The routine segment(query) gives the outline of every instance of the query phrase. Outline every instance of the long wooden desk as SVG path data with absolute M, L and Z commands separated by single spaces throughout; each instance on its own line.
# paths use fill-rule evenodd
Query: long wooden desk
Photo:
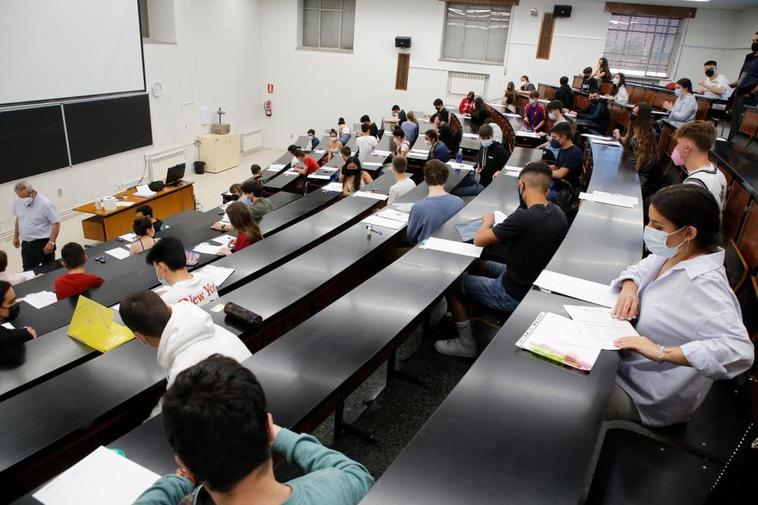
M 145 204 L 151 205 L 155 216 L 168 217 L 195 208 L 195 200 L 192 182 L 182 182 L 176 186 L 167 187 L 148 198 L 134 197 L 135 188 L 113 195 L 120 202 L 133 202 L 131 206 L 119 207 L 112 211 L 98 210 L 93 202 L 77 207 L 73 210 L 83 213 L 94 215 L 81 221 L 85 238 L 100 241 L 106 241 L 131 232 L 137 208 Z

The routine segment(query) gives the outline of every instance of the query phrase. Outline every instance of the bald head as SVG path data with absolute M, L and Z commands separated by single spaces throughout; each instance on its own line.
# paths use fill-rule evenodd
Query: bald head
M 552 182 L 552 171 L 546 162 L 542 161 L 536 161 L 528 164 L 522 169 L 519 176 L 519 180 L 523 182 L 527 189 L 531 189 L 541 192 L 546 192 Z

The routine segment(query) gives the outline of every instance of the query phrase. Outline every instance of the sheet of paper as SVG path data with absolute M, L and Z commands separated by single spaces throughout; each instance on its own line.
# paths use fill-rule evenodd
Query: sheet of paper
M 454 161 L 450 161 L 446 163 L 452 168 L 458 170 L 473 170 L 473 165 L 469 164 L 453 162 Z
M 36 277 L 37 275 L 35 272 L 30 270 L 31 271 L 24 271 L 19 274 L 23 277 L 24 281 L 27 281 L 32 279 Z
M 602 349 L 616 350 L 618 348 L 612 343 L 617 339 L 622 337 L 639 335 L 629 321 L 615 319 L 611 315 L 611 309 L 604 307 L 591 307 L 572 305 L 563 305 L 566 311 L 575 323 L 586 343 L 594 345 Z
M 581 192 L 579 198 L 584 200 L 593 201 L 599 203 L 624 207 L 628 208 L 632 208 L 636 206 L 638 202 L 637 198 L 628 196 L 597 191 L 590 193 Z
M 402 212 L 390 208 L 386 208 L 381 211 L 376 214 L 376 215 L 385 219 L 389 219 L 401 222 L 407 224 L 409 219 L 409 214 Z
M 326 180 L 330 180 L 331 176 L 328 174 L 323 174 L 313 173 L 308 176 L 309 179 Z
M 621 143 L 615 140 L 593 140 L 593 143 L 617 147 L 623 147 Z
M 413 148 L 415 149 L 410 149 L 409 153 L 417 153 L 423 155 L 428 155 L 429 153 L 429 149 L 423 149 Z
M 235 269 L 231 268 L 221 267 L 213 265 L 207 265 L 196 272 L 201 276 L 207 279 L 212 280 L 217 287 L 222 285 L 233 273 Z
M 585 371 L 590 371 L 600 353 L 600 348 L 590 345 L 585 345 L 581 335 L 572 320 L 554 313 L 546 312 L 541 312 L 532 325 L 516 343 L 516 346 L 552 360 Z
M 506 165 L 505 164 L 504 169 L 507 171 L 517 172 L 521 172 L 523 168 L 524 167 L 522 167 Z
M 378 200 L 387 200 L 389 196 L 386 194 L 372 192 L 366 191 L 358 191 L 353 194 L 353 196 L 365 198 L 370 198 Z
M 212 241 L 222 245 L 226 246 L 230 243 L 228 242 L 235 240 L 235 237 L 227 234 L 225 234 L 218 237 L 211 239 Z
M 505 113 L 503 114 L 505 117 L 516 118 L 521 118 L 521 115 L 514 113 Z
M 220 245 L 215 245 L 204 242 L 197 245 L 193 248 L 193 251 L 202 254 L 217 255 L 222 246 Z
M 540 138 L 540 136 L 538 133 L 522 130 L 520 130 L 515 132 L 516 136 L 526 137 L 529 138 Z
M 376 168 L 381 167 L 384 165 L 382 163 L 376 162 L 371 162 L 367 161 L 363 163 L 363 166 L 368 167 L 374 167 Z
M 419 160 L 426 160 L 428 157 L 428 153 L 424 154 L 424 153 L 413 152 L 409 152 L 407 156 L 409 158 Z
M 507 176 L 518 178 L 520 175 L 520 173 L 519 172 L 509 171 L 505 171 L 504 175 Z
M 499 210 L 494 210 L 493 212 L 495 219 L 495 223 L 496 225 L 501 223 L 504 222 L 507 217 L 507 214 Z
M 605 140 L 609 141 L 612 140 L 616 140 L 612 137 L 585 133 L 581 136 L 594 140 Z
M 122 247 L 118 247 L 105 251 L 105 253 L 117 259 L 121 260 L 129 257 L 129 250 Z
M 7 323 L 2 323 L 2 327 L 12 330 L 16 328 L 9 322 L 5 322 Z
M 385 157 L 390 155 L 393 153 L 391 151 L 376 149 L 374 149 L 372 153 L 373 155 L 384 156 L 386 156 Z
M 322 190 L 325 191 L 338 192 L 342 192 L 343 188 L 341 183 L 337 182 L 332 182 L 322 187 Z
M 126 242 L 130 243 L 136 241 L 138 237 L 135 233 L 129 233 L 119 236 L 120 239 Z
M 314 150 L 313 149 L 313 154 L 322 155 L 327 152 L 326 151 L 326 150 L 318 148 Z
M 390 205 L 391 208 L 404 213 L 410 213 L 411 210 L 414 204 L 413 202 L 402 203 L 400 202 L 396 202 Z
M 128 207 L 132 206 L 132 205 L 137 202 L 123 201 L 117 201 L 116 204 L 117 207 Z
M 338 171 L 339 169 L 336 167 L 334 167 L 322 166 L 319 171 L 326 174 L 332 174 Z
M 429 249 L 478 258 L 480 257 L 483 250 L 483 248 L 462 242 L 436 238 L 437 237 L 430 237 L 420 244 L 420 247 L 424 249 Z
M 55 293 L 51 291 L 40 291 L 42 292 L 32 293 L 27 295 L 23 298 L 21 298 L 17 301 L 24 301 L 31 305 L 36 309 L 40 309 L 57 302 L 57 298 Z
M 401 229 L 407 225 L 402 222 L 394 220 L 381 217 L 375 214 L 368 217 L 360 222 L 370 225 L 383 227 L 395 230 Z
M 221 222 L 226 224 L 230 224 L 230 221 L 227 213 L 225 212 L 221 218 Z
M 470 133 L 466 132 L 468 133 L 463 133 L 463 135 L 462 136 L 466 138 L 471 138 L 478 139 L 479 137 L 479 135 L 474 133 Z
M 551 270 L 544 270 L 538 277 L 534 284 L 542 289 L 610 308 L 614 307 L 618 294 L 608 285 L 550 271 Z
M 268 169 L 266 170 L 273 171 L 279 171 L 283 169 L 286 165 L 285 164 L 273 163 L 268 167 Z
M 33 494 L 34 498 L 46 505 L 100 505 L 104 504 L 115 505 L 130 505 L 161 476 L 104 447 L 100 447 L 89 455 Z

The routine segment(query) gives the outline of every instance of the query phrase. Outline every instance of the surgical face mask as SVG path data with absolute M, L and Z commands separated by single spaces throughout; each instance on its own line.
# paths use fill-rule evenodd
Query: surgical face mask
M 705 70 L 705 75 L 709 77 L 713 77 L 715 73 L 715 71 L 713 68 L 709 68 Z
M 758 42 L 752 42 L 751 47 L 751 49 L 753 52 L 757 52 L 758 50 Z
M 32 204 L 33 200 L 33 198 L 31 197 L 22 197 L 21 200 L 26 206 L 30 206 Z
M 521 85 L 525 85 L 527 82 L 528 81 L 522 80 L 521 81 Z
M 678 166 L 684 166 L 686 162 L 686 155 L 683 156 L 678 146 L 673 149 L 671 156 L 673 163 Z
M 644 230 L 643 237 L 645 245 L 650 252 L 654 254 L 668 258 L 670 258 L 676 255 L 682 247 L 690 239 L 685 239 L 678 245 L 674 247 L 669 247 L 667 244 L 668 237 L 681 231 L 684 227 L 674 232 L 670 233 L 647 226 Z
M 614 78 L 612 81 L 613 84 L 617 86 L 619 85 L 620 81 L 620 79 L 618 78 Z
M 537 103 L 537 99 L 531 98 L 530 97 L 529 102 L 530 104 L 534 104 Z
M 314 138 L 314 135 L 308 134 L 307 137 L 309 140 Z
M 676 88 L 674 92 L 677 97 L 681 97 L 683 94 L 683 88 Z
M 332 142 L 336 142 L 337 138 L 336 136 L 331 136 L 330 139 Z
M 492 139 L 482 139 L 481 142 L 482 147 L 487 148 L 492 145 L 493 141 Z
M 425 139 L 425 143 L 427 146 L 431 146 L 432 145 L 432 141 L 428 140 L 430 139 Z
M 562 146 L 559 140 L 554 138 L 550 140 L 550 147 L 554 148 L 555 149 L 560 149 L 563 147 Z
M 557 115 L 553 112 L 550 112 L 549 111 L 548 116 L 551 120 L 555 120 L 557 119 Z

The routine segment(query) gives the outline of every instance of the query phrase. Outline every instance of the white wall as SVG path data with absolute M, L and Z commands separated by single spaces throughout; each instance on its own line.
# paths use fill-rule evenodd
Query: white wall
M 144 53 L 148 90 L 155 81 L 162 83 L 163 93 L 159 98 L 150 97 L 153 142 L 152 146 L 65 168 L 30 178 L 33 184 L 62 211 L 94 199 L 97 192 L 109 194 L 122 189 L 123 184 L 137 180 L 144 174 L 144 155 L 192 142 L 198 133 L 207 133 L 209 126 L 200 124 L 198 111 L 203 105 L 214 111 L 220 106 L 228 113 L 224 118 L 238 133 L 260 128 L 261 15 L 259 0 L 176 0 L 175 4 L 176 44 L 144 44 Z M 13 229 L 13 217 L 10 210 L 14 198 L 13 183 L 0 185 L 0 233 Z M 187 147 L 189 161 L 194 161 L 195 147 Z M 57 198 L 58 188 L 63 189 L 63 197 Z

